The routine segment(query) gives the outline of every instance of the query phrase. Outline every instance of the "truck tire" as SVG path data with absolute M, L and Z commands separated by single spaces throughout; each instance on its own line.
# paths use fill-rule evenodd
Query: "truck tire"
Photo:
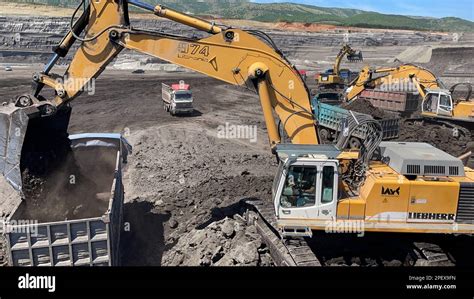
M 319 130 L 320 138 L 323 143 L 326 143 L 330 141 L 330 138 L 331 134 L 328 129 L 324 128 L 323 128 Z
M 355 137 L 352 136 L 349 140 L 348 144 L 350 149 L 358 149 L 360 148 L 362 144 L 359 138 Z

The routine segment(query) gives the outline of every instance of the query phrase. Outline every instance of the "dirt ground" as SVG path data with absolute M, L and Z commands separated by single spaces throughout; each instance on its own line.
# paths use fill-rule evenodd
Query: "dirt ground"
M 95 95 L 84 94 L 74 101 L 69 133 L 92 132 L 122 132 L 135 149 L 124 170 L 125 199 L 124 220 L 131 228 L 122 234 L 122 265 L 273 265 L 268 250 L 254 229 L 245 226 L 236 214 L 240 211 L 238 203 L 243 198 L 271 199 L 271 183 L 277 166 L 275 159 L 270 153 L 258 98 L 254 93 L 230 86 L 213 79 L 190 73 L 161 73 L 154 71 L 137 74 L 126 71 L 107 70 L 97 81 Z M 326 265 L 371 266 L 409 265 L 412 248 L 408 245 L 417 235 L 403 236 L 388 234 L 368 235 L 369 244 L 354 236 L 323 234 L 317 238 L 312 246 Z M 181 80 L 190 84 L 194 95 L 196 112 L 190 117 L 173 117 L 164 111 L 161 102 L 161 82 L 171 82 Z M 19 70 L 0 78 L 0 93 L 6 98 L 30 91 L 30 70 Z M 218 131 L 229 124 L 257 126 L 257 140 L 219 138 Z M 464 251 L 459 254 L 460 264 L 473 264 Z M 461 239 L 449 238 L 443 239 L 443 245 L 452 247 Z M 469 245 L 461 248 L 472 248 L 472 241 Z

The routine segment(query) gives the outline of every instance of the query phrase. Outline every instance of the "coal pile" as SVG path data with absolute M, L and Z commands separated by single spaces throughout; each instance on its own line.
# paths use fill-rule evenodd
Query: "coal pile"
M 370 115 L 376 119 L 383 119 L 392 118 L 394 117 L 394 113 L 387 112 L 382 109 L 378 108 L 374 106 L 368 101 L 364 99 L 358 99 L 354 101 L 353 101 L 342 106 L 344 108 L 352 111 L 366 114 Z
M 425 142 L 430 144 L 456 157 L 462 155 L 470 150 L 474 149 L 474 144 L 470 136 L 468 136 L 461 134 L 457 137 L 453 135 L 453 129 L 440 125 L 427 124 L 422 122 L 417 122 L 405 121 L 401 122 L 400 133 L 398 140 L 402 141 L 419 142 Z
M 30 219 L 44 222 L 59 221 L 95 217 L 103 215 L 108 208 L 114 176 L 116 157 L 116 150 L 109 148 L 90 148 L 80 150 L 70 151 L 57 162 L 55 167 L 40 175 L 30 173 L 27 168 L 23 173 L 24 200 L 20 210 L 21 212 L 17 219 Z

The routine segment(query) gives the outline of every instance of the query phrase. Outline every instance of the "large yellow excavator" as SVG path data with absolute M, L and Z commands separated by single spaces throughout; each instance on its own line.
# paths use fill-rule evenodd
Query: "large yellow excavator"
M 461 130 L 467 130 L 466 133 L 472 134 L 474 127 L 474 101 L 470 101 L 470 90 L 466 99 L 456 102 L 452 99 L 452 93 L 454 86 L 448 90 L 441 81 L 430 71 L 422 67 L 411 64 L 404 64 L 397 67 L 391 68 L 382 68 L 376 69 L 368 66 L 364 67 L 357 78 L 348 86 L 346 97 L 347 101 L 353 101 L 365 90 L 378 87 L 390 91 L 393 86 L 407 90 L 410 84 L 415 87 L 422 99 L 421 108 L 421 116 L 427 119 L 436 120 L 445 124 L 449 124 L 455 128 Z
M 53 165 L 63 150 L 59 142 L 66 134 L 71 109 L 68 104 L 80 94 L 82 86 L 100 74 L 109 62 L 125 48 L 152 55 L 234 85 L 255 87 L 258 92 L 271 147 L 281 163 L 273 185 L 273 201 L 265 208 L 275 220 L 274 225 L 284 236 L 309 236 L 312 230 L 323 230 L 336 221 L 353 221 L 361 224 L 366 231 L 470 234 L 474 233 L 474 171 L 463 166 L 461 161 L 427 144 L 415 143 L 381 142 L 381 131 L 378 123 L 368 118 L 353 118 L 346 121 L 337 145 L 318 145 L 317 123 L 311 112 L 309 93 L 303 80 L 267 35 L 260 31 L 229 28 L 178 12 L 160 5 L 154 6 L 135 0 L 99 0 L 89 2 L 82 14 L 75 22 L 71 18 L 71 29 L 54 51 L 54 56 L 42 72 L 33 76 L 36 88 L 32 94 L 20 96 L 17 100 L 0 109 L 0 170 L 12 187 L 21 190 L 21 172 L 34 166 L 39 171 Z M 128 21 L 128 4 L 150 11 L 159 16 L 209 33 L 208 37 L 198 39 L 133 28 Z M 359 152 L 342 152 L 348 136 L 361 125 L 368 126 L 368 136 Z M 75 41 L 81 43 L 63 76 L 51 74 L 53 66 L 60 57 L 64 57 Z M 280 128 L 272 113 L 278 115 L 279 121 L 292 143 L 281 143 Z M 53 98 L 42 97 L 41 91 L 44 87 L 56 91 Z

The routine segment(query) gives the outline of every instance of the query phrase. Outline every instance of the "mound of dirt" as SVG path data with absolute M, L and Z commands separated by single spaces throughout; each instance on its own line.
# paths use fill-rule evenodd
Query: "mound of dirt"
M 458 137 L 453 136 L 453 130 L 449 128 L 440 125 L 424 124 L 421 122 L 400 121 L 400 135 L 398 139 L 400 141 L 425 142 L 430 144 L 456 157 L 461 155 L 469 151 L 470 143 L 472 143 L 471 137 L 462 135 Z
M 26 170 L 23 174 L 24 193 L 25 199 L 22 204 L 21 215 L 17 215 L 18 219 L 32 219 L 42 222 L 69 220 L 102 216 L 107 210 L 111 194 L 111 190 L 115 167 L 116 157 L 116 149 L 106 148 L 92 148 L 84 150 L 69 151 L 61 162 L 44 174 L 40 175 L 33 174 Z
M 432 48 L 433 47 L 424 45 L 422 46 L 417 46 L 409 47 L 402 52 L 393 59 L 389 60 L 389 62 L 415 63 L 427 63 L 430 61 L 432 54 Z
M 392 118 L 394 117 L 393 113 L 387 112 L 382 109 L 375 107 L 368 101 L 364 99 L 358 99 L 354 101 L 353 101 L 342 106 L 344 108 L 355 112 L 364 113 L 372 116 L 376 119 L 383 119 Z
M 138 257 L 142 254 L 127 255 L 124 264 L 131 265 L 235 265 L 270 265 L 262 242 L 252 227 L 248 227 L 235 216 L 241 212 L 240 200 L 244 198 L 254 198 L 271 200 L 272 175 L 275 167 L 275 160 L 269 152 L 253 148 L 242 141 L 217 138 L 207 126 L 189 121 L 178 126 L 169 126 L 153 128 L 138 132 L 128 140 L 134 145 L 134 154 L 129 158 L 126 183 L 127 196 L 135 202 L 145 202 L 152 203 L 152 209 L 141 214 L 124 212 L 124 222 L 130 222 L 132 227 L 131 238 L 140 244 L 139 252 L 143 252 L 145 256 L 164 255 L 160 262 L 155 259 Z M 156 218 L 158 228 L 132 230 L 139 222 L 138 217 Z M 150 239 L 147 231 L 160 231 L 160 240 L 143 242 L 139 240 Z M 226 237 L 223 232 L 233 227 L 234 233 Z M 130 252 L 130 242 L 124 245 L 123 252 Z M 126 203 L 127 208 L 135 205 Z
M 474 62 L 472 58 L 474 57 L 474 47 L 441 47 L 432 49 L 432 56 L 430 61 L 426 64 L 424 66 L 439 76 L 444 75 L 442 74 L 452 72 L 459 73 L 469 73 L 474 66 Z

